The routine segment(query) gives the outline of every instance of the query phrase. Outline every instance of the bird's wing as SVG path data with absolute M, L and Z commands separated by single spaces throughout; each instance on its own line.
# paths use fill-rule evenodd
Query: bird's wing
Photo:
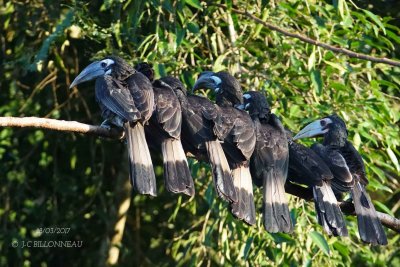
M 107 109 L 121 118 L 126 121 L 137 121 L 140 117 L 140 113 L 136 107 L 132 96 L 129 90 L 121 83 L 115 79 L 107 75 L 96 80 L 95 91 L 96 99 L 101 105 L 103 114 L 108 114 Z
M 215 140 L 215 136 L 213 132 L 213 128 L 215 123 L 215 119 L 218 116 L 216 106 L 206 98 L 194 95 L 187 96 L 188 103 L 187 108 L 185 111 L 186 121 L 191 132 L 196 136 L 204 140 Z
M 366 185 L 368 184 L 368 180 L 366 176 L 365 166 L 362 158 L 358 151 L 355 148 L 349 141 L 347 141 L 345 146 L 341 149 L 341 153 L 344 157 L 349 167 L 350 171 L 354 177 L 356 177 L 360 180 L 362 184 Z
M 310 186 L 317 185 L 321 185 L 322 180 L 330 180 L 334 178 L 329 168 L 325 163 L 322 158 L 309 148 L 297 143 L 293 142 L 289 146 L 289 179 L 297 183 L 304 184 Z
M 156 112 L 155 112 L 157 120 L 160 125 L 165 131 L 168 134 L 172 137 L 176 138 L 180 138 L 182 120 L 182 116 L 181 107 L 179 101 L 174 92 L 170 88 L 166 88 L 154 87 L 155 98 L 156 106 Z
M 344 157 L 340 154 L 338 150 L 318 144 L 314 144 L 311 148 L 323 159 L 330 169 L 335 178 L 332 181 L 332 186 L 336 189 L 342 192 L 346 192 L 352 188 L 354 184 L 354 180 L 349 168 Z
M 154 94 L 152 85 L 150 81 L 142 73 L 136 72 L 129 77 L 126 81 L 129 90 L 132 96 L 136 108 L 140 111 L 141 115 L 141 122 L 147 122 L 151 117 L 155 107 L 154 100 Z
M 249 160 L 254 150 L 256 142 L 256 135 L 254 125 L 250 117 L 246 112 L 239 110 L 235 108 L 224 108 L 220 107 L 220 116 L 221 118 L 220 123 L 216 124 L 214 130 L 219 138 L 224 140 L 225 145 L 223 147 L 227 149 L 227 153 L 231 155 L 231 157 L 236 159 L 244 157 L 244 160 Z

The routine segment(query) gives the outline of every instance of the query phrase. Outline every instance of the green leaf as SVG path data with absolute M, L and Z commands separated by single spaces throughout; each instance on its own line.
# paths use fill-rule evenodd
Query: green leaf
M 396 216 L 393 213 L 386 205 L 379 201 L 375 200 L 373 201 L 374 203 L 374 205 L 378 207 L 386 213 L 392 216 Z
M 185 0 L 186 4 L 187 4 L 195 8 L 202 10 L 202 7 L 199 1 L 197 0 Z
M 187 25 L 188 30 L 191 32 L 196 34 L 199 33 L 199 26 L 195 23 L 191 22 L 190 21 Z
M 374 14 L 371 12 L 367 10 L 363 10 L 363 12 L 379 26 L 382 30 L 384 34 L 386 34 L 386 30 L 385 27 L 379 17 Z
M 329 245 L 328 244 L 324 237 L 319 233 L 315 231 L 313 231 L 309 233 L 309 235 L 315 244 L 327 255 L 331 254 L 330 253 Z
M 310 77 L 315 91 L 318 96 L 321 95 L 323 88 L 322 80 L 320 71 L 318 70 L 313 70 L 312 72 L 311 70 Z

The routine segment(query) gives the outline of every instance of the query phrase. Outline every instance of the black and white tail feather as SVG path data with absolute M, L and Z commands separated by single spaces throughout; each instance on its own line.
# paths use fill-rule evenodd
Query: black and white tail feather
M 130 177 L 133 187 L 138 193 L 142 194 L 146 194 L 154 196 L 158 195 L 157 194 L 156 185 L 156 181 L 152 162 L 147 144 L 145 137 L 144 127 L 139 123 L 132 125 L 125 123 L 124 128 L 128 147 L 128 151 L 130 164 Z
M 271 233 L 283 232 L 288 233 L 292 232 L 293 226 L 291 219 L 284 187 L 284 179 L 279 175 L 284 175 L 277 172 L 272 168 L 263 172 L 263 204 L 264 214 L 263 218 L 264 226 L 267 231 Z
M 324 229 L 328 235 L 341 236 L 348 236 L 348 232 L 344 218 L 335 196 L 330 185 L 326 181 L 322 181 L 322 185 L 317 185 L 313 186 L 313 194 L 315 206 L 318 222 Z
M 166 188 L 169 192 L 176 193 L 183 193 L 190 196 L 193 196 L 195 192 L 194 185 L 190 170 L 188 164 L 187 159 L 180 140 L 178 139 L 168 138 L 163 140 L 161 145 L 163 157 L 164 171 L 164 177 Z
M 374 206 L 371 201 L 365 188 L 358 180 L 351 191 L 357 217 L 359 234 L 362 240 L 367 243 L 371 243 L 373 245 L 387 245 L 387 238 Z
M 252 180 L 249 168 L 244 166 L 240 166 L 240 167 L 233 169 L 232 173 L 234 184 L 238 194 L 238 201 L 231 204 L 232 209 L 232 213 L 234 216 L 250 225 L 254 225 L 256 222 L 255 205 L 254 201 Z
M 229 202 L 238 202 L 238 193 L 235 187 L 231 173 L 230 167 L 224 152 L 220 143 L 216 141 L 206 141 L 205 144 L 207 152 L 209 157 L 213 175 L 214 183 L 218 196 L 225 200 Z

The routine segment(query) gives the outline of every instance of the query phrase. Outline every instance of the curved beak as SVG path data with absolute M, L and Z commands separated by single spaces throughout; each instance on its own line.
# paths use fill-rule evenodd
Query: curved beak
M 297 135 L 293 137 L 293 140 L 297 140 L 303 138 L 310 137 L 314 137 L 316 136 L 325 134 L 329 130 L 326 126 L 326 122 L 322 123 L 323 120 L 317 120 L 313 122 L 304 127 Z
M 215 90 L 217 87 L 217 86 L 214 79 L 211 77 L 216 74 L 215 73 L 211 71 L 207 71 L 203 72 L 195 83 L 192 89 L 192 93 L 193 92 L 200 89 L 211 89 Z
M 69 87 L 70 89 L 77 85 L 86 81 L 89 81 L 101 76 L 105 74 L 105 72 L 104 68 L 101 67 L 101 65 L 100 61 L 95 61 L 89 65 L 84 69 L 82 71 L 73 81 Z

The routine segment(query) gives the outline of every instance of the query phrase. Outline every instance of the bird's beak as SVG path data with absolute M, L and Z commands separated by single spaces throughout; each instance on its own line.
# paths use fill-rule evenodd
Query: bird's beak
M 195 83 L 195 84 L 192 89 L 192 93 L 193 92 L 200 89 L 211 89 L 215 90 L 217 87 L 217 86 L 214 79 L 211 77 L 216 74 L 215 73 L 210 71 L 206 71 L 208 72 L 203 72 L 199 78 Z
M 235 109 L 236 108 L 240 110 L 245 110 L 245 105 L 243 104 L 237 104 L 239 105 L 235 105 Z
M 320 119 L 322 120 L 317 120 L 309 124 L 302 129 L 297 135 L 293 137 L 293 140 L 297 140 L 302 138 L 313 137 L 324 134 L 330 130 L 326 127 L 327 123 L 324 119 Z
M 101 67 L 101 62 L 99 61 L 95 61 L 89 65 L 74 79 L 69 88 L 71 89 L 72 88 L 77 85 L 86 81 L 89 81 L 101 76 L 105 74 L 105 69 Z

